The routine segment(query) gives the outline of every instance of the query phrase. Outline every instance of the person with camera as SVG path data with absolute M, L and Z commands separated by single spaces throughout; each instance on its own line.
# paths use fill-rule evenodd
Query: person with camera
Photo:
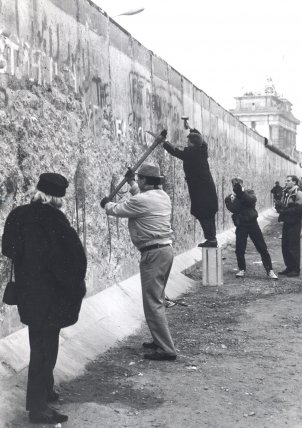
M 269 278 L 276 280 L 279 279 L 273 270 L 271 258 L 261 230 L 257 221 L 258 213 L 255 207 L 257 199 L 254 191 L 250 189 L 244 189 L 243 184 L 243 179 L 236 177 L 231 180 L 232 184 L 233 192 L 225 198 L 225 203 L 227 208 L 232 214 L 232 218 L 233 222 L 236 227 L 236 254 L 238 266 L 237 278 L 241 278 L 245 276 L 246 268 L 245 254 L 248 236 L 250 237 L 256 249 L 261 256 L 263 266 Z

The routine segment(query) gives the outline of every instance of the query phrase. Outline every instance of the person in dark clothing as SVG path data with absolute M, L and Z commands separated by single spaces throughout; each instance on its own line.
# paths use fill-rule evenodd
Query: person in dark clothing
M 274 280 L 278 279 L 277 275 L 273 271 L 271 258 L 268 252 L 266 244 L 262 233 L 257 221 L 258 213 L 255 208 L 257 199 L 253 190 L 242 188 L 243 180 L 238 177 L 232 179 L 233 193 L 225 198 L 225 203 L 228 210 L 233 214 L 232 219 L 236 228 L 236 254 L 238 266 L 238 272 L 236 273 L 236 277 L 244 277 L 246 269 L 245 254 L 247 243 L 247 238 L 250 237 L 257 250 L 261 256 L 262 262 L 268 276 Z
M 276 201 L 280 201 L 282 197 L 283 188 L 280 185 L 279 181 L 276 181 L 274 186 L 271 190 L 271 194 L 273 195 L 273 199 L 274 203 L 274 205 Z
M 68 183 L 64 176 L 53 173 L 45 173 L 40 176 L 36 191 L 30 204 L 25 205 L 15 208 L 9 215 L 5 223 L 2 239 L 2 253 L 13 261 L 18 312 L 22 323 L 28 325 L 30 350 L 26 404 L 30 421 L 34 423 L 54 424 L 67 421 L 68 416 L 61 414 L 49 407 L 50 402 L 57 401 L 59 397 L 54 388 L 54 379 L 53 372 L 58 354 L 60 329 L 71 325 L 77 322 L 82 300 L 86 292 L 85 277 L 87 264 L 86 257 L 82 244 L 76 232 L 70 225 L 66 217 L 59 209 L 62 205 L 62 198 L 65 194 Z
M 300 238 L 301 230 L 302 208 L 302 193 L 299 189 L 299 179 L 294 175 L 288 175 L 285 181 L 285 189 L 284 189 L 281 201 L 276 202 L 275 207 L 279 215 L 278 221 L 283 222 L 282 237 L 282 252 L 284 261 L 286 268 L 282 271 L 278 273 L 281 275 L 285 275 L 289 277 L 296 277 L 300 275 Z
M 183 167 L 188 187 L 191 203 L 191 214 L 200 222 L 206 241 L 198 245 L 200 247 L 217 247 L 215 216 L 218 210 L 218 202 L 216 188 L 210 170 L 208 162 L 208 146 L 197 129 L 193 129 L 185 122 L 187 129 L 191 129 L 188 135 L 188 146 L 182 150 L 165 141 L 163 145 L 164 149 L 173 156 L 177 157 L 183 161 Z

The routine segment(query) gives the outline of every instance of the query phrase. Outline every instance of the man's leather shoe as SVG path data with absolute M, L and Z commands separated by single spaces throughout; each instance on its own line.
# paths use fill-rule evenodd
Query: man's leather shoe
M 150 349 L 156 349 L 159 347 L 153 342 L 145 342 L 141 345 L 145 348 Z
M 282 271 L 278 272 L 278 275 L 286 275 L 290 272 L 289 271 L 287 268 Z
M 29 418 L 30 422 L 40 424 L 54 424 L 66 422 L 68 420 L 68 416 L 51 409 L 47 409 L 43 411 L 30 411 L 29 414 Z
M 301 274 L 297 271 L 292 271 L 288 272 L 286 276 L 289 277 L 299 277 L 300 275 Z
M 57 391 L 53 390 L 52 391 L 48 393 L 47 401 L 50 402 L 55 402 L 59 400 L 59 393 Z
M 218 244 L 217 241 L 210 241 L 206 240 L 205 242 L 199 244 L 198 247 L 214 247 L 216 248 Z
M 168 361 L 172 361 L 176 360 L 177 356 L 176 355 L 172 355 L 164 353 L 155 352 L 155 353 L 148 354 L 144 354 L 144 358 L 146 359 L 158 361 L 164 361 L 164 360 Z

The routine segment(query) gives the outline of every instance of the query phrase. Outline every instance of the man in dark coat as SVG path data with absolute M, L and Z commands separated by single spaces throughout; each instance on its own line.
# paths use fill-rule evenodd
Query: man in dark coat
M 271 190 L 271 194 L 273 195 L 273 199 L 274 203 L 274 205 L 276 201 L 280 201 L 282 197 L 283 188 L 280 185 L 279 181 L 276 181 L 274 186 Z
M 30 356 L 26 403 L 30 422 L 52 424 L 66 421 L 68 417 L 57 412 L 49 407 L 48 403 L 59 399 L 58 394 L 54 389 L 54 381 L 53 372 L 57 359 L 60 329 L 71 325 L 77 322 L 82 300 L 86 291 L 85 280 L 87 261 L 81 241 L 64 214 L 59 209 L 62 204 L 62 198 L 65 194 L 68 183 L 64 176 L 53 173 L 41 174 L 37 187 L 37 190 L 30 204 L 18 207 L 11 212 L 6 221 L 2 241 L 2 253 L 12 260 L 14 267 L 17 304 L 21 322 L 28 325 L 30 348 Z
M 278 273 L 281 275 L 285 275 L 289 277 L 298 277 L 300 274 L 300 256 L 301 252 L 300 247 L 301 223 L 302 215 L 302 193 L 298 186 L 299 180 L 297 176 L 293 175 L 286 176 L 285 187 L 281 201 L 276 202 L 275 207 L 279 215 L 278 221 L 283 222 L 282 237 L 282 252 L 284 261 L 286 268 L 282 271 Z
M 218 203 L 216 189 L 210 170 L 208 162 L 208 146 L 197 129 L 191 129 L 186 121 L 186 127 L 191 130 L 188 136 L 188 146 L 183 149 L 179 149 L 168 142 L 164 142 L 163 147 L 167 152 L 183 161 L 183 167 L 191 201 L 191 214 L 200 222 L 206 241 L 198 245 L 200 247 L 217 247 L 215 219 L 215 215 L 218 210 Z
M 243 189 L 243 180 L 238 177 L 232 179 L 233 193 L 229 195 L 225 198 L 225 203 L 228 210 L 233 214 L 232 217 L 234 224 L 236 227 L 236 252 L 238 267 L 237 278 L 244 277 L 246 269 L 245 254 L 248 236 L 250 237 L 261 257 L 263 265 L 269 278 L 276 280 L 278 279 L 277 275 L 273 271 L 271 258 L 269 253 L 261 230 L 257 221 L 258 213 L 255 207 L 257 199 L 254 191 L 250 189 Z

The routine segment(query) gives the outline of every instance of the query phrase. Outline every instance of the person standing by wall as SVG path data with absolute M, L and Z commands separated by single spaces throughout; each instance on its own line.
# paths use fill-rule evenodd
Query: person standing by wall
M 86 292 L 85 277 L 87 263 L 85 253 L 81 242 L 76 232 L 70 225 L 66 217 L 60 210 L 68 183 L 64 176 L 54 173 L 45 173 L 40 175 L 35 193 L 30 204 L 25 205 L 15 208 L 9 215 L 5 223 L 2 239 L 2 253 L 13 261 L 18 312 L 22 323 L 28 325 L 30 352 L 26 401 L 26 408 L 29 412 L 29 420 L 34 423 L 54 424 L 67 421 L 68 416 L 59 413 L 50 407 L 49 403 L 58 400 L 59 396 L 54 387 L 54 379 L 53 372 L 58 354 L 60 329 L 71 325 L 77 322 L 82 300 Z
M 138 171 L 138 183 L 136 183 L 130 169 L 127 176 L 131 195 L 130 199 L 120 203 L 113 203 L 106 197 L 102 199 L 101 205 L 105 210 L 107 215 L 128 218 L 128 223 L 131 240 L 141 253 L 140 270 L 142 292 L 144 313 L 153 341 L 143 343 L 143 347 L 155 351 L 144 355 L 144 359 L 157 360 L 176 360 L 176 350 L 170 333 L 166 316 L 165 304 L 165 289 L 169 276 L 173 261 L 171 218 L 171 203 L 168 195 L 160 187 L 163 178 L 160 174 L 159 167 L 145 162 Z
M 208 162 L 208 146 L 198 130 L 190 128 L 187 122 L 185 122 L 186 129 L 190 129 L 187 145 L 183 150 L 176 147 L 167 141 L 164 142 L 163 147 L 167 152 L 183 161 L 183 167 L 188 187 L 191 203 L 191 214 L 200 222 L 206 241 L 197 245 L 200 247 L 217 247 L 215 216 L 218 210 L 218 200 L 215 185 L 210 170 Z
M 274 206 L 276 201 L 280 201 L 282 197 L 283 188 L 280 185 L 279 181 L 276 181 L 274 186 L 271 190 L 271 194 L 273 195 L 273 198 Z
M 275 207 L 279 215 L 278 221 L 283 222 L 282 237 L 282 252 L 285 265 L 285 269 L 278 274 L 285 275 L 289 277 L 296 277 L 300 275 L 300 257 L 301 253 L 300 248 L 301 223 L 302 215 L 302 193 L 299 187 L 299 180 L 297 176 L 293 175 L 287 175 L 285 182 L 285 187 L 281 201 L 276 202 Z
M 269 278 L 276 280 L 279 279 L 273 270 L 271 258 L 269 253 L 261 230 L 257 222 L 258 213 L 255 208 L 257 199 L 254 191 L 250 189 L 243 189 L 243 180 L 238 177 L 231 179 L 233 189 L 233 193 L 229 195 L 225 198 L 225 203 L 228 210 L 233 214 L 232 217 L 234 224 L 236 227 L 236 254 L 238 266 L 237 278 L 243 277 L 245 276 L 246 268 L 245 253 L 247 244 L 247 238 L 250 237 L 261 257 L 263 265 Z

